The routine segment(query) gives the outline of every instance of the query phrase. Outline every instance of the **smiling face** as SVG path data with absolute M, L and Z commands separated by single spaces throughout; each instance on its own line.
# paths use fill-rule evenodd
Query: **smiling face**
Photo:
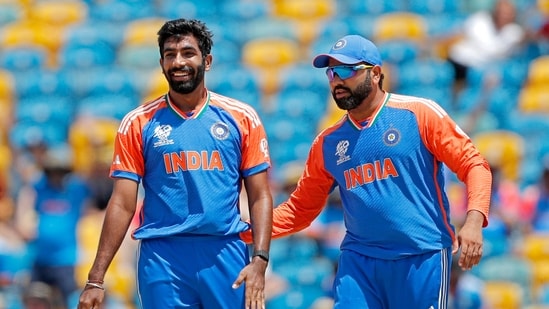
M 205 72 L 209 70 L 212 58 L 211 55 L 203 55 L 200 50 L 198 43 L 194 36 L 190 35 L 175 35 L 169 38 L 165 41 L 162 56 L 160 60 L 160 64 L 164 75 L 169 83 L 170 89 L 180 94 L 188 94 L 197 89 L 199 85 L 203 85 Z

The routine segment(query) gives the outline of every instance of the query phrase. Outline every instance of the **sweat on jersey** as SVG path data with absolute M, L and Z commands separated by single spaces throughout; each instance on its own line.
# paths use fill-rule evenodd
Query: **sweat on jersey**
M 344 221 L 347 231 L 340 248 L 352 250 L 367 256 L 383 259 L 395 259 L 450 247 L 455 236 L 455 228 L 451 225 L 449 201 L 444 190 L 444 165 L 448 166 L 468 187 L 468 210 L 475 209 L 484 214 L 486 227 L 490 202 L 491 176 L 488 164 L 475 147 L 469 138 L 437 103 L 427 99 L 387 93 L 383 102 L 369 119 L 361 122 L 353 119 L 347 114 L 337 123 L 321 132 L 313 142 L 304 170 L 296 189 L 287 201 L 275 208 L 273 220 L 273 238 L 292 234 L 309 226 L 322 210 L 329 194 L 335 187 L 339 187 L 344 211 Z M 250 242 L 251 235 L 250 231 L 240 234 L 243 240 Z
M 207 101 L 201 109 L 192 115 L 187 115 L 174 106 L 167 95 L 162 96 L 139 107 L 128 113 L 123 119 L 118 129 L 110 175 L 115 178 L 126 178 L 143 184 L 144 198 L 139 217 L 139 225 L 131 235 L 137 239 L 189 234 L 196 235 L 225 235 L 236 234 L 249 229 L 249 225 L 241 220 L 239 205 L 239 196 L 243 178 L 266 170 L 271 166 L 265 130 L 258 115 L 251 106 L 233 99 L 208 91 Z

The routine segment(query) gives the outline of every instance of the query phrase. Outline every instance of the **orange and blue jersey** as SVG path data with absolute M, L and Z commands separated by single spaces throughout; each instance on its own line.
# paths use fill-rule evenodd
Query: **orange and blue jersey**
M 455 234 L 455 229 L 451 222 L 449 202 L 444 190 L 445 180 L 444 169 L 448 166 L 469 189 L 469 210 L 476 209 L 488 217 L 491 178 L 488 165 L 469 138 L 438 104 L 431 100 L 408 96 L 386 93 L 384 101 L 369 119 L 355 120 L 348 114 L 335 124 L 321 132 L 314 141 L 296 190 L 286 201 L 274 209 L 273 237 L 281 237 L 306 228 L 323 209 L 329 193 L 335 188 L 339 188 L 344 210 L 344 221 L 347 231 L 340 249 L 354 251 L 368 257 L 392 260 L 451 247 Z M 243 240 L 250 241 L 250 232 L 242 234 Z
M 191 115 L 181 111 L 171 102 L 167 94 L 142 105 L 127 114 L 120 123 L 115 143 L 115 149 L 110 177 L 131 179 L 142 184 L 144 192 L 143 205 L 140 209 L 138 228 L 132 234 L 135 239 L 142 239 L 176 235 L 233 235 L 248 229 L 249 225 L 241 220 L 239 208 L 239 195 L 243 178 L 267 170 L 270 166 L 267 141 L 264 128 L 255 110 L 245 103 L 209 91 L 207 101 L 200 110 Z

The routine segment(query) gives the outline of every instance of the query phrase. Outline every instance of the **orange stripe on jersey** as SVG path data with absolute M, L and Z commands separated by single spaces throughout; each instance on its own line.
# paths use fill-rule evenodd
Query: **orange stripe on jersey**
M 256 127 L 262 124 L 256 111 L 249 105 L 228 97 L 223 96 L 216 93 L 210 92 L 211 96 L 211 104 L 217 102 L 222 102 L 224 107 L 231 110 L 241 113 L 245 114 L 248 118 L 252 120 L 252 127 Z
M 162 96 L 148 103 L 143 104 L 127 114 L 122 120 L 118 130 L 119 133 L 123 134 L 127 134 L 129 128 L 134 120 L 157 109 L 160 104 L 166 104 L 165 99 L 164 101 L 164 96 Z
M 468 188 L 480 193 L 473 195 L 469 195 L 468 205 L 474 209 L 482 212 L 487 218 L 490 201 L 491 189 L 491 178 L 488 163 L 481 155 L 465 132 L 448 116 L 447 112 L 432 100 L 424 99 L 410 96 L 398 95 L 393 94 L 387 105 L 394 108 L 401 108 L 410 110 L 416 116 L 419 126 L 419 131 L 423 142 L 431 153 L 440 161 L 447 165 Z M 483 170 L 481 178 L 488 181 L 481 183 L 477 182 L 473 183 L 470 178 L 470 174 L 474 171 L 476 174 L 479 167 Z M 440 195 L 441 188 L 436 188 Z M 437 168 L 436 164 L 433 168 Z
M 224 109 L 232 115 L 238 123 L 244 139 L 242 143 L 242 162 L 241 169 L 248 169 L 266 162 L 270 163 L 270 159 L 266 134 L 259 117 L 256 111 L 249 105 L 234 99 L 212 92 L 210 92 L 210 100 L 209 105 L 218 107 Z

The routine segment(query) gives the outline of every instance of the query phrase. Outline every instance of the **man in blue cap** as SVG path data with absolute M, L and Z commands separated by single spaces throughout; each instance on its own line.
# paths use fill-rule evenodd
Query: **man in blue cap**
M 340 120 L 320 133 L 313 142 L 305 167 L 295 190 L 286 201 L 275 208 L 273 216 L 273 238 L 289 235 L 307 228 L 323 209 L 332 190 L 338 188 L 342 202 L 346 231 L 343 241 L 333 288 L 335 308 L 399 309 L 403 308 L 436 309 L 447 308 L 452 255 L 461 252 L 457 262 L 462 269 L 467 270 L 479 263 L 482 255 L 482 229 L 488 222 L 492 176 L 488 164 L 468 137 L 437 103 L 428 99 L 390 93 L 383 90 L 382 60 L 376 46 L 370 41 L 358 35 L 348 35 L 338 40 L 327 53 L 314 57 L 313 66 L 325 69 L 332 95 L 338 107 L 347 112 Z M 468 207 L 466 218 L 458 233 L 450 218 L 450 205 L 446 194 L 444 164 L 467 186 Z M 247 241 L 252 241 L 250 232 L 241 236 Z

